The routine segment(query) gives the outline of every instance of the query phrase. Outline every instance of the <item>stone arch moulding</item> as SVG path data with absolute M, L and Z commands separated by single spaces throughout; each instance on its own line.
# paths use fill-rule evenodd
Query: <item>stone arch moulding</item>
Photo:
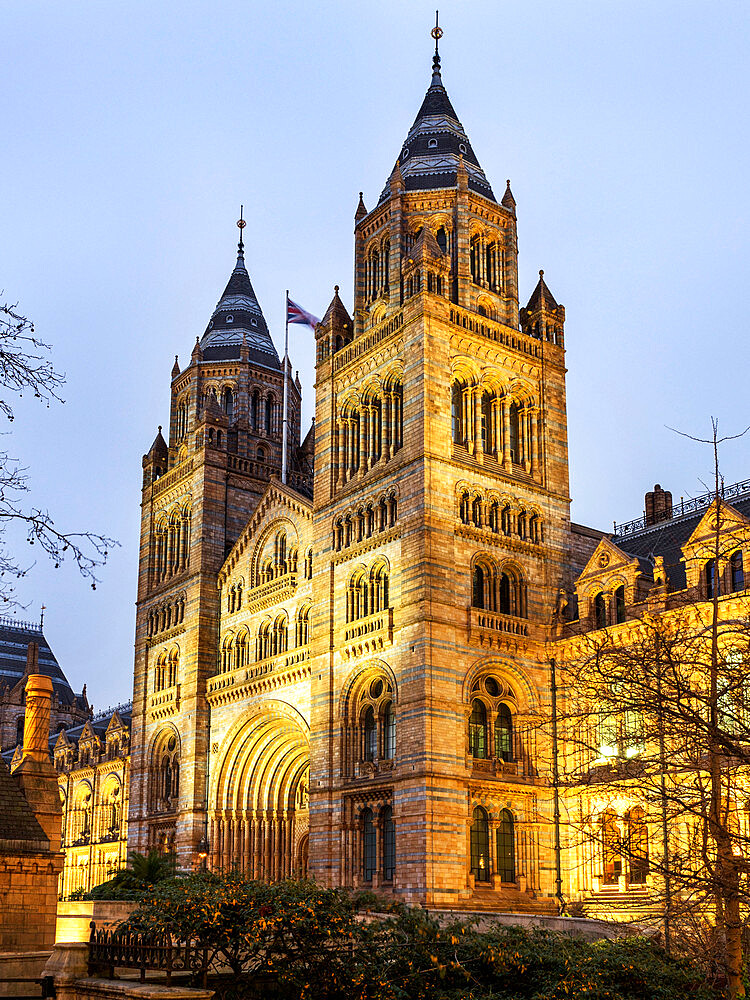
M 495 672 L 505 679 L 517 695 L 517 701 L 520 709 L 536 712 L 539 708 L 539 701 L 535 687 L 527 671 L 516 663 L 512 661 L 490 656 L 477 660 L 470 666 L 465 675 L 462 692 L 462 703 L 467 704 L 471 699 L 471 693 L 474 682 L 481 676 Z
M 370 659 L 352 669 L 342 686 L 339 701 L 339 718 L 347 718 L 353 704 L 358 700 L 359 696 L 365 685 L 379 674 L 385 676 L 390 684 L 392 691 L 392 701 L 395 707 L 399 702 L 398 689 L 395 673 L 388 663 L 381 659 Z

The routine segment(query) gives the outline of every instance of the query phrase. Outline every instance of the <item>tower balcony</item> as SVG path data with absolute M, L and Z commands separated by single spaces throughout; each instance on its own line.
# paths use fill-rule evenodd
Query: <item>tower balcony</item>
M 469 640 L 473 643 L 492 648 L 499 648 L 507 645 L 508 640 L 542 639 L 540 628 L 524 618 L 472 607 L 468 611 Z
M 343 655 L 349 658 L 365 654 L 371 654 L 391 645 L 393 641 L 393 608 L 387 608 L 382 611 L 348 623 L 340 631 L 340 640 Z
M 160 495 L 176 485 L 184 479 L 192 472 L 193 466 L 193 458 L 184 461 L 174 468 L 159 478 L 152 486 L 152 497 L 156 497 Z
M 180 685 L 177 684 L 152 694 L 149 700 L 149 710 L 152 721 L 169 717 L 177 712 L 179 708 L 180 689 Z
M 280 654 L 220 673 L 208 678 L 206 689 L 206 697 L 209 704 L 214 707 L 256 695 L 263 690 L 268 690 L 270 684 L 274 689 L 285 682 L 292 683 L 303 680 L 310 676 L 310 646 L 305 644 Z
M 248 592 L 248 611 L 255 612 L 278 603 L 293 595 L 297 588 L 297 572 L 288 572 L 254 588 Z

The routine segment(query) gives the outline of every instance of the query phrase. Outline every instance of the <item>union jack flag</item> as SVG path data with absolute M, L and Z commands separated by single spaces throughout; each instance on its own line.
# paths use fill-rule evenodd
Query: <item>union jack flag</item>
M 308 312 L 287 297 L 287 322 L 290 324 L 299 324 L 306 325 L 314 329 L 320 321 L 317 317 Z

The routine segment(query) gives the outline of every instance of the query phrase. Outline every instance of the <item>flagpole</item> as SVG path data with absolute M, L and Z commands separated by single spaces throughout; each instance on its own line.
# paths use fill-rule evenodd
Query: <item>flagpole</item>
M 283 402 L 282 441 L 282 458 L 281 481 L 286 485 L 287 477 L 288 428 L 288 370 L 289 366 L 288 351 L 288 308 L 289 302 L 287 288 L 286 292 L 285 313 L 285 340 Z

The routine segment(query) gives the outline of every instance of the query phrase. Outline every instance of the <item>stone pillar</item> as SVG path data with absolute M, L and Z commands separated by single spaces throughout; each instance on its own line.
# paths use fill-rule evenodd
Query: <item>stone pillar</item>
M 473 392 L 474 426 L 475 450 L 475 454 L 480 463 L 483 459 L 484 449 L 481 424 L 482 420 L 482 402 L 483 392 L 481 386 L 476 386 Z
M 392 422 L 392 407 L 393 393 L 389 392 L 385 394 L 385 410 L 384 433 L 384 451 L 386 460 L 390 459 L 392 452 L 393 427 Z
M 30 643 L 27 650 L 27 672 L 23 756 L 13 773 L 35 815 L 50 843 L 50 852 L 55 854 L 60 850 L 62 831 L 62 810 L 57 784 L 57 776 L 49 756 L 49 731 L 53 686 L 50 678 L 33 672 L 38 662 L 38 647 L 36 643 Z
M 474 454 L 474 426 L 473 403 L 473 389 L 470 387 L 463 391 L 463 398 L 465 419 L 464 422 L 466 445 L 469 454 Z
M 531 459 L 531 472 L 532 476 L 538 476 L 539 466 L 539 437 L 538 433 L 539 429 L 538 412 L 538 407 L 532 407 L 530 411 L 530 437 Z
M 510 409 L 507 396 L 501 399 L 503 426 L 503 440 L 502 459 L 503 465 L 506 469 L 510 469 L 511 465 L 510 450 Z

